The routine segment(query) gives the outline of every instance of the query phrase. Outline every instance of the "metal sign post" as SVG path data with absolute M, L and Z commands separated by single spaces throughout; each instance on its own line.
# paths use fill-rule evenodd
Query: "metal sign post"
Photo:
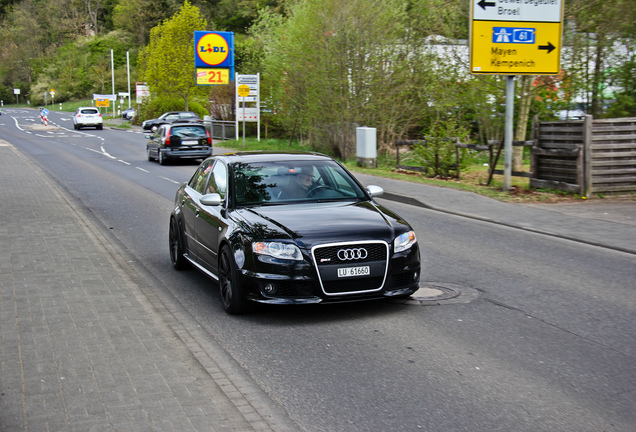
M 507 191 L 511 189 L 512 159 L 513 126 L 514 114 L 514 101 L 515 87 L 514 75 L 508 75 L 506 83 L 506 94 L 505 117 L 504 153 L 504 175 L 503 190 Z
M 235 84 L 236 84 L 236 123 L 236 141 L 239 137 L 239 121 L 243 120 L 243 133 L 245 136 L 245 122 L 257 122 L 257 140 L 260 140 L 260 93 L 259 88 L 260 78 L 260 74 L 250 75 L 244 75 L 236 74 Z M 247 102 L 252 103 L 256 103 L 256 107 L 246 107 Z M 242 110 L 239 110 L 241 101 L 243 103 Z

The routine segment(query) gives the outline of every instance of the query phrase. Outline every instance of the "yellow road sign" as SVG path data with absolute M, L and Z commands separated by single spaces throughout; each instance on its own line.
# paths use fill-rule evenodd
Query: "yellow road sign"
M 555 75 L 560 73 L 560 54 L 562 39 L 563 0 L 471 0 L 470 56 L 470 72 L 474 74 L 532 75 Z
M 560 73 L 561 23 L 545 22 L 532 22 L 514 23 L 503 21 L 476 21 L 472 23 L 471 36 L 471 56 L 470 71 L 474 74 L 535 75 L 555 75 Z
M 242 84 L 244 85 L 238 85 L 238 95 L 241 97 L 245 97 L 249 96 L 250 92 L 250 87 L 247 85 Z

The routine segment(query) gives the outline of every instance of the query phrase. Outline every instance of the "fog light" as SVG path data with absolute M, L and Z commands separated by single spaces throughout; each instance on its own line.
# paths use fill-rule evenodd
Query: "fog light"
M 418 280 L 418 272 L 414 272 L 413 275 L 413 279 L 414 281 Z
M 268 283 L 263 286 L 263 293 L 267 295 L 272 295 L 276 293 L 277 289 L 275 285 L 271 283 Z

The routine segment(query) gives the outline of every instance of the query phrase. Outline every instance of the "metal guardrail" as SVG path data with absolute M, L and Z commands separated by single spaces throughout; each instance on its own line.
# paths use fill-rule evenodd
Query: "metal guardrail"
M 236 139 L 236 125 L 234 121 L 221 121 L 204 119 L 204 124 L 213 139 L 224 140 Z

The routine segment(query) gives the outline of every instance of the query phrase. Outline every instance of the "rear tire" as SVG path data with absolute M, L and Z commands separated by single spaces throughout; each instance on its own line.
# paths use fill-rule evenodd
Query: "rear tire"
M 153 161 L 154 159 L 151 155 L 150 150 L 147 146 L 147 157 L 148 161 Z
M 219 284 L 221 297 L 225 311 L 230 314 L 239 314 L 247 312 L 250 308 L 247 300 L 242 297 L 238 275 L 238 272 L 234 257 L 228 245 L 224 245 L 219 256 Z
M 167 161 L 163 153 L 162 153 L 160 149 L 158 149 L 158 161 L 160 165 L 166 165 Z

